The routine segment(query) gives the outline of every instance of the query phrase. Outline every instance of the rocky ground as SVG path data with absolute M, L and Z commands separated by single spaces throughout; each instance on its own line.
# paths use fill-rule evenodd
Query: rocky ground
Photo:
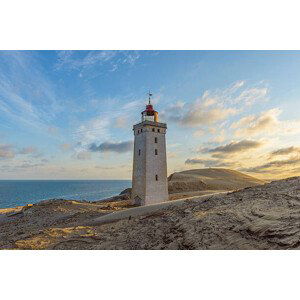
M 128 200 L 122 200 L 103 203 L 86 203 L 61 200 L 49 201 L 3 213 L 0 216 L 0 249 L 7 249 L 298 249 L 300 245 L 300 177 L 295 177 L 223 194 L 217 194 L 209 196 L 196 197 L 183 201 L 178 205 L 173 204 L 151 213 L 141 211 L 140 215 L 104 222 L 90 222 L 107 214 L 127 208 L 129 204 Z

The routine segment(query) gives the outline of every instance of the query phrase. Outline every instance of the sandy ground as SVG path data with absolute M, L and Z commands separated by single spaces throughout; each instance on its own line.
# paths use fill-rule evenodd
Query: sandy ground
M 228 190 L 204 190 L 202 191 L 193 191 L 187 192 L 189 191 L 184 192 L 176 193 L 169 194 L 169 199 L 170 201 L 187 198 L 195 198 L 201 196 L 207 195 L 210 194 L 219 193 L 228 192 Z
M 27 207 L 19 211 L 2 213 L 0 221 L 0 249 L 7 249 L 298 249 L 300 245 L 300 176 L 232 192 L 199 197 L 160 204 L 160 207 L 134 208 L 123 211 L 129 204 L 128 200 L 103 203 L 86 203 L 60 200 L 50 201 Z
M 38 236 L 50 232 L 59 228 L 70 227 L 74 228 L 79 224 L 88 220 L 120 210 L 127 209 L 132 207 L 129 200 L 121 200 L 114 202 L 97 202 L 93 203 L 67 200 L 53 200 L 45 201 L 32 205 L 10 209 L 0 209 L 0 249 L 28 248 L 26 247 L 18 247 L 18 241 Z M 30 248 L 37 249 L 44 248 L 40 246 L 28 247 Z

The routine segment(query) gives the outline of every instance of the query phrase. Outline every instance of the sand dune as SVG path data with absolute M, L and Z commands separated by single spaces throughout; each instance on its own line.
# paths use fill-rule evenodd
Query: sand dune
M 213 190 L 222 190 L 220 191 L 229 190 L 236 190 L 248 187 L 260 185 L 266 183 L 265 181 L 249 176 L 240 172 L 228 169 L 218 168 L 208 168 L 206 169 L 197 169 L 184 171 L 175 173 L 169 176 L 169 193 L 190 192 L 194 191 Z

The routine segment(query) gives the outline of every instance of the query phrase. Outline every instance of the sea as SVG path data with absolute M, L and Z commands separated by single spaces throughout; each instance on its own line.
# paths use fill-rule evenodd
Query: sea
M 36 203 L 40 201 L 57 198 L 62 199 L 83 200 L 92 201 L 104 199 L 118 194 L 125 189 L 131 186 L 131 180 L 0 180 L 0 208 L 5 208 L 19 206 Z

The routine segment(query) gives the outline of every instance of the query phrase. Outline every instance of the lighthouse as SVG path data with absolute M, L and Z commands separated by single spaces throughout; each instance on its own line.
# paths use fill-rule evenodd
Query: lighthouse
M 149 91 L 149 101 L 145 109 L 141 114 L 141 122 L 133 126 L 134 138 L 133 170 L 132 179 L 132 202 L 136 205 L 146 205 L 160 203 L 168 200 L 167 166 L 166 155 L 166 140 L 165 138 L 167 127 L 166 123 L 160 123 L 158 119 L 158 112 L 154 110 L 151 100 L 152 95 Z

